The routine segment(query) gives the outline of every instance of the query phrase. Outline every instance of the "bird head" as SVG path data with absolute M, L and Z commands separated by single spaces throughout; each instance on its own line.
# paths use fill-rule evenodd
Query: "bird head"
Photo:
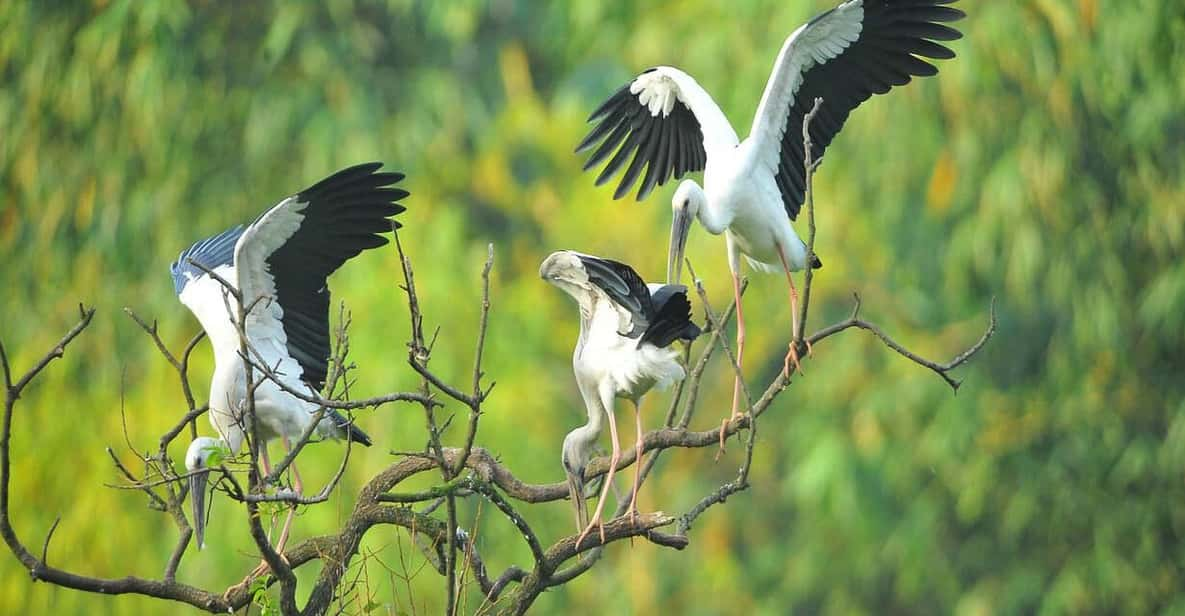
M 597 434 L 583 428 L 579 428 L 569 433 L 564 439 L 561 460 L 565 471 L 570 499 L 576 509 L 577 526 L 582 529 L 588 525 L 588 515 L 585 499 L 586 485 L 584 479 L 584 474 L 588 463 L 592 456 L 592 449 Z
M 673 214 L 668 257 L 667 284 L 678 284 L 681 277 L 681 273 L 684 251 L 692 221 L 698 218 L 706 205 L 706 196 L 702 188 L 695 182 L 691 180 L 683 180 L 678 186 L 672 200 L 672 210 Z
M 549 283 L 559 288 L 575 298 L 579 299 L 583 293 L 588 290 L 590 284 L 587 271 L 577 253 L 572 251 L 559 251 L 551 253 L 540 265 L 540 277 Z
M 199 551 L 204 547 L 204 533 L 206 521 L 205 499 L 210 468 L 219 466 L 224 458 L 230 456 L 230 450 L 223 441 L 209 437 L 199 437 L 192 442 L 187 451 L 186 458 L 186 468 L 189 474 L 190 497 L 195 535 Z

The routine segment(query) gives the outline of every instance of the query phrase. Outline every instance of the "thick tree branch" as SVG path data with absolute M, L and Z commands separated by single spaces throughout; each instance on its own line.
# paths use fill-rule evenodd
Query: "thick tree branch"
M 471 573 L 484 598 L 480 608 L 521 615 L 545 589 L 570 582 L 597 563 L 608 543 L 640 536 L 656 545 L 678 549 L 687 547 L 690 527 L 705 511 L 748 488 L 756 441 L 756 423 L 791 382 L 785 374 L 775 376 L 758 399 L 745 384 L 746 413 L 716 429 L 690 430 L 707 366 L 718 348 L 736 375 L 741 371 L 724 331 L 736 308 L 734 304 L 717 316 L 697 279 L 697 286 L 708 323 L 704 345 L 693 364 L 691 346 L 684 350 L 687 378 L 677 386 L 662 427 L 642 435 L 642 461 L 633 447 L 621 451 L 618 471 L 641 462 L 639 482 L 645 482 L 665 449 L 713 447 L 743 430 L 751 430 L 744 457 L 735 478 L 709 492 L 682 514 L 646 513 L 634 518 L 621 517 L 629 503 L 619 501 L 603 537 L 592 533 L 578 545 L 575 536 L 561 537 L 549 546 L 530 524 L 529 509 L 511 503 L 540 503 L 568 498 L 566 483 L 530 484 L 522 481 L 491 452 L 476 445 L 482 407 L 494 384 L 483 386 L 483 360 L 490 307 L 490 277 L 494 259 L 492 244 L 481 272 L 481 296 L 472 372 L 465 385 L 451 385 L 428 368 L 436 335 L 426 341 L 411 262 L 395 234 L 410 317 L 409 364 L 422 377 L 418 391 L 393 393 L 362 400 L 345 400 L 349 387 L 344 309 L 331 362 L 333 369 L 322 392 L 293 389 L 265 362 L 247 340 L 247 316 L 262 297 L 248 305 L 230 283 L 195 263 L 225 286 L 224 301 L 237 329 L 249 393 L 268 379 L 290 395 L 319 407 L 311 425 L 272 474 L 264 478 L 259 471 L 260 440 L 253 395 L 247 395 L 243 411 L 250 457 L 245 488 L 224 465 L 217 486 L 243 505 L 252 539 L 275 575 L 262 584 L 279 586 L 281 613 L 321 614 L 354 591 L 346 574 L 366 534 L 377 525 L 393 525 L 430 540 L 442 563 L 436 567 L 444 575 L 447 613 L 458 613 L 466 575 Z M 137 454 L 145 464 L 144 477 L 138 477 L 111 451 L 112 462 L 130 485 L 121 487 L 146 492 L 152 507 L 172 514 L 179 538 L 165 565 L 163 581 L 135 578 L 107 579 L 82 576 L 49 566 L 46 561 L 56 522 L 49 528 L 39 559 L 19 541 L 9 519 L 10 443 L 13 407 L 27 385 L 86 328 L 95 312 L 83 310 L 80 322 L 24 374 L 17 378 L 2 344 L 0 350 L 5 386 L 5 407 L 0 444 L 0 535 L 34 578 L 90 592 L 138 594 L 181 602 L 212 612 L 234 611 L 249 604 L 254 587 L 250 576 L 221 594 L 176 582 L 177 568 L 193 534 L 183 508 L 189 474 L 176 472 L 167 449 L 188 424 L 196 435 L 195 421 L 207 408 L 196 404 L 187 380 L 189 356 L 202 336 L 194 336 L 178 359 L 159 338 L 157 326 L 126 310 L 177 373 L 189 410 L 160 439 L 157 455 Z M 351 512 L 338 532 L 308 539 L 280 554 L 273 549 L 262 525 L 260 505 L 276 501 L 293 506 L 323 503 L 341 478 L 351 453 L 349 442 L 336 474 L 320 493 L 308 498 L 285 490 L 267 492 L 315 434 L 315 425 L 329 409 L 354 410 L 396 401 L 417 402 L 423 407 L 427 440 L 424 450 L 406 455 L 372 477 L 359 493 Z M 530 571 L 514 563 L 492 580 L 474 541 L 476 530 L 465 531 L 458 526 L 458 501 L 477 496 L 490 502 L 519 533 L 531 554 Z M 956 392 L 960 382 L 949 374 L 981 350 L 996 330 L 995 303 L 990 307 L 987 329 L 977 342 L 944 364 L 927 359 L 898 343 L 875 324 L 860 318 L 860 297 L 850 317 L 803 337 L 814 275 L 808 267 L 792 344 L 813 346 L 850 327 L 868 330 L 895 352 L 941 376 Z M 815 236 L 812 177 L 817 161 L 812 160 L 809 126 L 819 107 L 818 100 L 804 122 L 808 256 L 813 255 Z M 459 447 L 445 446 L 444 437 L 452 418 L 437 418 L 436 411 L 447 397 L 468 408 L 468 420 Z M 322 564 L 303 610 L 297 609 L 295 569 L 315 560 Z M 426 490 L 395 492 L 403 482 L 425 472 L 439 472 L 440 484 Z M 607 456 L 589 462 L 585 479 L 590 482 L 608 472 Z M 409 504 L 437 500 L 424 511 L 414 511 Z M 674 524 L 674 533 L 657 530 Z

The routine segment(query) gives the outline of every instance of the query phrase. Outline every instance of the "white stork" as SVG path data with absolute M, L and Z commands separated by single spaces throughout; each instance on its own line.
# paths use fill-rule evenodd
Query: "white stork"
M 564 439 L 562 457 L 571 499 L 576 507 L 577 528 L 581 532 L 577 544 L 595 527 L 600 528 L 602 543 L 604 538 L 601 520 L 605 499 L 620 457 L 620 445 L 613 411 L 615 398 L 626 398 L 633 404 L 637 434 L 634 482 L 631 492 L 629 514 L 636 514 L 643 433 L 639 408 L 641 397 L 655 386 L 665 387 L 684 378 L 686 372 L 678 360 L 680 352 L 670 346 L 677 340 L 694 340 L 701 331 L 691 320 L 686 288 L 680 285 L 647 285 L 631 267 L 623 263 L 570 251 L 560 251 L 550 255 L 541 263 L 540 276 L 577 300 L 581 316 L 579 337 L 573 355 L 573 367 L 579 389 L 586 406 L 588 423 L 570 432 Z M 608 472 L 590 524 L 587 519 L 584 497 L 584 473 L 595 442 L 607 417 L 612 446 Z
M 218 281 L 195 263 L 217 274 L 240 292 L 246 314 L 244 332 L 258 359 L 291 389 L 317 394 L 324 385 L 330 352 L 328 276 L 363 250 L 383 246 L 388 240 L 378 235 L 400 225 L 388 218 L 406 209 L 396 201 L 409 195 L 405 190 L 389 187 L 405 177 L 400 173 L 376 172 L 383 164 L 375 162 L 349 167 L 274 205 L 247 227 L 238 226 L 199 242 L 182 252 L 171 268 L 177 295 L 199 320 L 214 350 L 215 368 L 210 384 L 209 417 L 218 437 L 199 437 L 190 444 L 186 457 L 198 549 L 204 545 L 205 512 L 204 503 L 210 457 L 217 452 L 235 456 L 251 433 L 246 411 L 246 371 L 240 352 L 236 302 Z M 319 406 L 292 396 L 256 370 L 254 402 L 264 474 L 270 474 L 266 442 L 280 437 L 287 450 L 308 426 Z M 369 447 L 371 439 L 338 412 L 328 409 L 315 430 L 322 438 L 344 438 Z M 276 546 L 281 551 L 291 522 L 291 511 Z M 299 474 L 293 464 L 296 491 L 301 491 Z
M 613 198 L 625 196 L 646 167 L 636 199 L 641 200 L 656 186 L 694 171 L 704 171 L 703 187 L 688 179 L 680 183 L 672 200 L 673 218 L 668 258 L 668 283 L 679 282 L 685 241 L 693 218 L 714 235 L 725 234 L 737 312 L 738 363 L 743 355 L 745 329 L 739 290 L 740 255 L 744 255 L 752 268 L 765 272 L 784 272 L 788 279 L 793 331 L 797 332 L 797 293 L 790 273 L 807 267 L 807 249 L 790 224 L 802 209 L 805 187 L 802 123 L 818 96 L 824 101 L 810 128 L 813 160 L 819 160 L 853 109 L 868 98 L 909 82 L 913 76 L 936 75 L 937 69 L 924 59 L 950 59 L 955 53 L 935 41 L 957 40 L 962 33 L 942 23 L 962 19 L 962 11 L 944 6 L 956 0 L 849 0 L 807 22 L 787 38 L 776 60 L 746 140 L 740 141 L 721 109 L 693 78 L 677 68 L 663 66 L 646 70 L 611 96 L 588 119 L 596 125 L 575 149 L 579 152 L 597 146 L 584 166 L 587 171 L 614 154 L 596 180 L 598 185 L 610 179 L 629 162 Z M 783 371 L 788 375 L 792 363 L 801 369 L 792 336 Z M 731 418 L 737 417 L 741 389 L 739 374 L 736 378 Z M 820 268 L 821 262 L 814 256 L 810 266 Z

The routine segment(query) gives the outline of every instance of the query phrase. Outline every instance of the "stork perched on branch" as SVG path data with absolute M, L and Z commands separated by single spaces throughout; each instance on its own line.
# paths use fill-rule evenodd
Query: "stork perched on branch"
M 743 356 L 745 328 L 740 295 L 740 255 L 759 272 L 783 272 L 788 280 L 792 319 L 792 336 L 783 371 L 801 367 L 795 340 L 801 337 L 797 316 L 797 296 L 791 272 L 821 265 L 789 224 L 800 213 L 806 187 L 805 151 L 802 130 L 804 118 L 819 97 L 824 101 L 810 129 L 813 161 L 818 161 L 853 109 L 872 96 L 909 82 L 915 76 L 931 76 L 938 70 L 925 59 L 950 59 L 955 53 L 937 42 L 957 40 L 962 33 L 944 24 L 962 19 L 962 11 L 944 6 L 956 0 L 849 0 L 809 21 L 788 36 L 774 64 L 747 138 L 742 142 L 712 97 L 689 75 L 668 65 L 649 69 L 619 89 L 588 118 L 595 125 L 577 147 L 578 152 L 596 147 L 583 168 L 589 169 L 609 159 L 596 181 L 599 186 L 626 168 L 613 198 L 625 196 L 641 176 L 637 199 L 644 199 L 655 186 L 696 171 L 704 171 L 703 187 L 691 180 L 681 182 L 672 199 L 673 218 L 668 258 L 668 283 L 678 283 L 685 244 L 693 218 L 713 235 L 725 234 L 737 311 L 737 360 Z M 735 380 L 732 419 L 738 415 L 741 385 L 739 374 Z
M 397 201 L 409 195 L 407 191 L 390 187 L 405 177 L 400 173 L 376 172 L 383 164 L 375 162 L 346 168 L 279 202 L 246 227 L 239 225 L 185 249 L 171 267 L 176 293 L 201 323 L 214 350 L 215 368 L 210 385 L 209 416 L 218 438 L 200 437 L 191 442 L 186 457 L 197 544 L 204 546 L 206 484 L 212 457 L 237 454 L 244 442 L 252 436 L 251 418 L 247 416 L 247 371 L 241 351 L 239 311 L 246 313 L 243 328 L 253 364 L 265 366 L 290 389 L 317 394 L 324 387 L 330 353 L 328 276 L 361 251 L 386 245 L 387 239 L 378 235 L 401 225 L 389 218 L 406 210 Z M 257 370 L 252 373 L 255 422 L 264 476 L 270 474 L 266 442 L 279 437 L 289 451 L 292 439 L 301 437 L 319 411 L 318 405 L 296 398 Z M 371 445 L 371 438 L 336 411 L 325 409 L 315 430 L 323 438 L 345 439 L 366 446 Z M 293 516 L 290 511 L 277 545 L 281 551 Z M 303 488 L 293 463 L 294 484 L 298 492 Z
M 694 340 L 701 331 L 692 321 L 685 287 L 678 285 L 647 285 L 631 267 L 623 263 L 570 251 L 560 251 L 549 255 L 540 266 L 540 277 L 574 297 L 580 308 L 580 334 L 573 356 L 574 373 L 587 411 L 588 423 L 568 434 L 563 442 L 562 461 L 566 473 L 570 496 L 576 508 L 577 527 L 581 532 L 576 545 L 596 526 L 605 540 L 601 518 L 606 496 L 620 458 L 620 445 L 613 411 L 615 398 L 626 398 L 633 404 L 637 434 L 634 482 L 631 490 L 629 514 L 636 515 L 643 432 L 639 407 L 642 396 L 655 386 L 665 387 L 684 378 L 685 370 L 678 360 L 679 351 L 670 346 L 677 340 Z M 592 520 L 588 521 L 584 498 L 584 472 L 605 419 L 609 425 L 612 449 L 609 466 Z

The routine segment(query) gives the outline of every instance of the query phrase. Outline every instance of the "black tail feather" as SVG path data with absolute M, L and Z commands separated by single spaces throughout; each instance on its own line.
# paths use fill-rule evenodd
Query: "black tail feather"
M 343 439 L 348 437 L 350 441 L 368 447 L 373 444 L 372 439 L 352 422 L 341 414 L 330 409 L 327 414 L 327 418 L 334 423 L 339 433 L 337 437 Z
M 700 328 L 691 321 L 691 306 L 686 293 L 686 288 L 681 285 L 666 285 L 656 291 L 652 298 L 655 308 L 655 315 L 650 324 L 637 343 L 639 347 L 645 342 L 663 348 L 680 339 L 690 341 L 695 339 L 701 332 Z

